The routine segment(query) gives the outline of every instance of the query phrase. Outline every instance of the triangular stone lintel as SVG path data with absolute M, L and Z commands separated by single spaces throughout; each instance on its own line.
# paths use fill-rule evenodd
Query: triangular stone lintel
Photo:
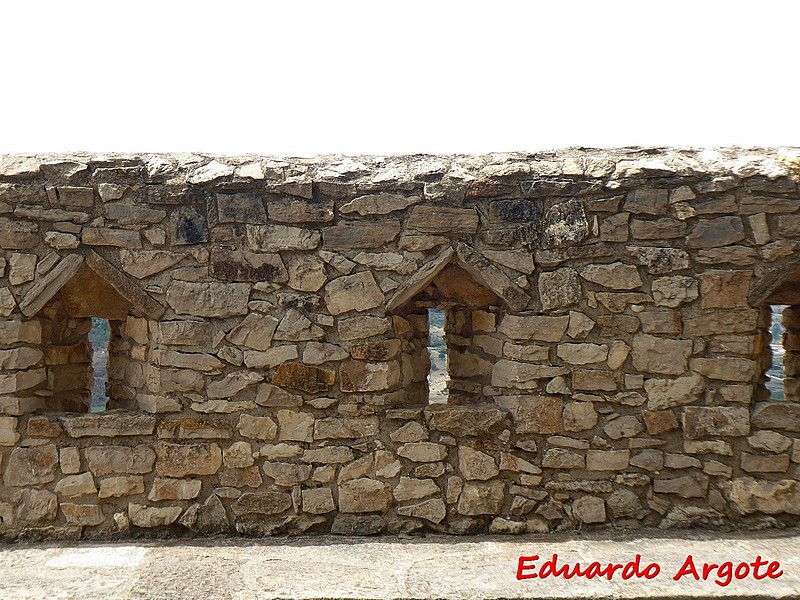
M 50 271 L 32 285 L 25 295 L 19 306 L 22 313 L 28 317 L 33 317 L 73 278 L 84 263 L 88 267 L 117 291 L 130 305 L 133 310 L 143 316 L 153 319 L 157 319 L 165 312 L 165 308 L 148 294 L 141 289 L 125 275 L 91 249 L 85 258 L 79 254 L 71 254 L 65 257 Z
M 530 301 L 530 297 L 518 286 L 511 281 L 506 275 L 475 250 L 466 244 L 460 243 L 456 249 L 449 247 L 444 250 L 432 260 L 425 264 L 400 287 L 388 302 L 386 307 L 388 312 L 392 312 L 402 306 L 427 287 L 445 267 L 454 262 L 463 269 L 477 282 L 493 292 L 514 312 L 526 309 Z

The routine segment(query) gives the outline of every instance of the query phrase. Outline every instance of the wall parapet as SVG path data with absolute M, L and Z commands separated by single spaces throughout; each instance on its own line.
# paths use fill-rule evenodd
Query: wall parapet
M 800 494 L 800 148 L 698 150 L 632 148 L 457 156 L 279 158 L 190 155 L 0 155 L 0 536 L 126 536 L 164 530 L 259 535 L 314 533 L 370 534 L 426 531 L 524 533 L 592 527 L 643 527 L 796 525 Z M 447 404 L 430 403 L 429 310 L 445 311 Z M 771 399 L 766 373 L 771 364 L 770 306 L 784 306 L 784 400 Z M 99 362 L 88 337 L 93 318 L 108 321 L 106 412 L 89 413 Z

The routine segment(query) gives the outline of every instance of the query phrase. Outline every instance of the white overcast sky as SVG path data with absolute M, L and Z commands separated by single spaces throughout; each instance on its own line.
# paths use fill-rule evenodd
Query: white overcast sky
M 0 152 L 91 151 L 249 153 L 309 155 L 324 153 L 473 153 L 577 146 L 670 145 L 800 145 L 800 1 L 756 0 L 508 1 L 281 1 L 197 0 L 63 1 L 6 0 L 0 6 Z

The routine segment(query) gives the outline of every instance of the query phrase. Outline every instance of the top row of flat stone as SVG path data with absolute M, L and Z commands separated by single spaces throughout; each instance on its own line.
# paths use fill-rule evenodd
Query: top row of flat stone
M 325 182 L 395 186 L 444 178 L 462 182 L 483 181 L 510 181 L 554 177 L 587 178 L 606 181 L 606 187 L 615 188 L 624 180 L 670 177 L 707 177 L 728 176 L 740 178 L 758 176 L 774 179 L 785 177 L 800 179 L 800 147 L 746 148 L 731 147 L 712 149 L 630 148 L 604 150 L 594 149 L 566 149 L 535 153 L 523 152 L 444 156 L 422 155 L 392 156 L 321 156 L 309 158 L 244 156 L 214 156 L 195 154 L 94 154 L 89 153 L 26 155 L 0 155 L 0 180 L 13 181 L 43 177 L 50 181 L 69 181 L 85 177 L 90 170 L 111 169 L 128 169 L 139 172 L 142 182 L 154 184 L 212 186 L 217 183 L 249 180 L 280 184 L 282 192 L 311 198 L 311 184 Z

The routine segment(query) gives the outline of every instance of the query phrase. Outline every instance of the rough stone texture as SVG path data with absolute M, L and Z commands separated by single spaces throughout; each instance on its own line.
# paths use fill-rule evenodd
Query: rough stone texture
M 800 312 L 786 310 L 784 402 L 770 402 L 764 374 L 770 363 L 768 305 L 800 305 L 796 252 L 800 244 L 800 150 L 775 149 L 553 151 L 479 156 L 292 159 L 133 155 L 0 157 L 0 535 L 10 538 L 51 535 L 114 536 L 192 532 L 276 535 L 327 532 L 362 534 L 438 531 L 449 533 L 521 533 L 582 528 L 797 525 L 797 470 L 800 463 Z M 89 316 L 109 319 L 107 412 L 90 415 L 92 377 Z M 444 398 L 429 394 L 430 355 L 428 308 L 445 312 L 443 364 L 448 376 Z

